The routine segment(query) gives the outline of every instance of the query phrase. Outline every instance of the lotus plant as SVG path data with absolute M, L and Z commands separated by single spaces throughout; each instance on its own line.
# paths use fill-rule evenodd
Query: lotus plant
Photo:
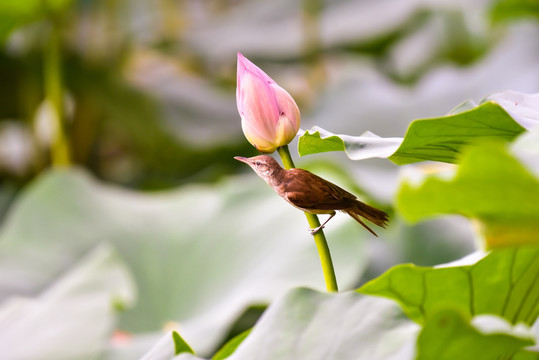
M 263 71 L 240 53 L 237 54 L 237 80 L 236 101 L 241 120 L 242 128 L 247 140 L 261 152 L 271 153 L 277 150 L 286 169 L 291 169 L 295 167 L 287 145 L 293 140 L 299 130 L 300 122 L 300 113 L 297 105 L 289 93 L 281 87 Z M 310 226 L 316 232 L 312 232 L 319 253 L 327 289 L 331 292 L 338 291 L 335 274 L 327 242 L 318 218 L 314 213 L 304 212 Z M 238 161 L 245 158 L 237 156 Z

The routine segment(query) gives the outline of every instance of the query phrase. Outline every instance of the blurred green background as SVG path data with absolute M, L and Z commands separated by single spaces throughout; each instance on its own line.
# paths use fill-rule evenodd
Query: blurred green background
M 51 324 L 62 324 L 60 302 L 46 299 L 73 269 L 80 282 L 100 272 L 84 268 L 95 261 L 116 264 L 117 283 L 105 282 L 89 292 L 119 296 L 120 313 L 104 311 L 93 320 L 103 322 L 95 332 L 86 329 L 96 342 L 79 357 L 130 358 L 143 354 L 165 328 L 180 326 L 188 342 L 210 355 L 225 338 L 249 325 L 275 295 L 300 284 L 324 289 L 317 257 L 302 215 L 277 198 L 267 186 L 232 156 L 257 154 L 243 136 L 235 104 L 236 56 L 238 50 L 263 69 L 295 98 L 301 110 L 303 130 L 317 125 L 336 133 L 358 135 L 368 130 L 385 137 L 403 136 L 412 119 L 443 115 L 467 99 L 479 100 L 490 93 L 510 89 L 528 93 L 539 92 L 539 9 L 534 1 L 374 0 L 278 0 L 274 1 L 220 0 L 100 0 L 2 0 L 0 10 L 0 306 L 6 307 L 14 297 L 25 296 L 40 300 Z M 394 216 L 391 227 L 374 240 L 343 216 L 331 222 L 328 232 L 342 289 L 352 289 L 396 263 L 410 261 L 420 265 L 431 265 L 459 258 L 475 249 L 470 225 L 460 217 L 448 217 L 410 227 Z M 350 164 L 342 153 L 299 158 L 291 147 L 297 166 L 309 168 L 390 211 L 400 169 L 384 159 Z M 27 325 L 43 324 L 43 318 L 29 318 Z M 0 336 L 0 343 L 17 343 L 14 339 Z M 75 318 L 66 328 L 81 329 Z M 70 344 L 68 330 L 60 342 Z M 51 358 L 63 358 L 53 347 Z M 84 303 L 73 306 L 86 312 Z
M 455 1 L 238 1 L 142 1 L 4 0 L 0 6 L 2 50 L 0 56 L 1 169 L 4 186 L 17 186 L 36 176 L 50 164 L 51 123 L 44 102 L 49 85 L 45 71 L 52 38 L 58 37 L 60 76 L 65 92 L 65 128 L 73 163 L 83 166 L 102 179 L 135 188 L 161 189 L 191 182 L 211 182 L 242 167 L 229 159 L 236 154 L 254 154 L 242 136 L 235 107 L 235 54 L 240 51 L 264 69 L 296 97 L 302 112 L 304 129 L 317 125 L 337 133 L 359 134 L 368 129 L 382 136 L 402 136 L 409 122 L 416 118 L 442 115 L 464 100 L 481 98 L 492 92 L 510 89 L 525 92 L 536 92 L 538 83 L 536 26 L 531 16 L 507 24 L 513 12 L 503 9 L 504 2 L 481 1 L 472 3 Z

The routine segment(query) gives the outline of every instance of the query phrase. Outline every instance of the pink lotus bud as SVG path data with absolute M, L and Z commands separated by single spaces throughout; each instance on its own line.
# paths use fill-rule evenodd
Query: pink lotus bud
M 278 147 L 286 145 L 291 142 L 298 132 L 300 124 L 300 115 L 299 110 L 295 102 L 288 92 L 282 88 L 265 73 L 241 54 L 237 55 L 237 85 L 236 98 L 238 110 L 241 118 L 243 131 L 248 141 L 260 151 L 268 153 L 275 151 Z

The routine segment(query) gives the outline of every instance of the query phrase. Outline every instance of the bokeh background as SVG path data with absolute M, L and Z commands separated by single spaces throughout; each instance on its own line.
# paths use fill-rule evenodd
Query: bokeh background
M 467 99 L 478 101 L 491 93 L 510 89 L 532 94 L 539 91 L 539 7 L 535 1 L 377 0 L 277 0 L 273 1 L 221 0 L 5 0 L 0 3 L 0 279 L 0 344 L 22 358 L 46 354 L 40 358 L 137 358 L 146 352 L 168 328 L 178 329 L 200 354 L 209 356 L 229 337 L 252 325 L 267 303 L 294 285 L 324 289 L 317 256 L 302 215 L 277 198 L 266 185 L 232 156 L 257 154 L 243 136 L 235 104 L 236 55 L 239 50 L 292 94 L 301 109 L 303 130 L 316 125 L 335 133 L 358 135 L 368 130 L 385 137 L 402 137 L 412 119 L 441 116 Z M 386 160 L 349 161 L 344 154 L 327 154 L 298 158 L 293 142 L 290 146 L 297 165 L 319 173 L 392 213 L 392 225 L 375 240 L 343 215 L 331 221 L 328 232 L 341 288 L 351 290 L 399 262 L 433 265 L 457 259 L 478 247 L 471 225 L 460 217 L 446 217 L 415 225 L 404 224 L 391 208 L 401 169 Z M 36 340 L 30 347 L 25 339 L 30 330 Z M 60 118 L 53 109 L 61 103 Z

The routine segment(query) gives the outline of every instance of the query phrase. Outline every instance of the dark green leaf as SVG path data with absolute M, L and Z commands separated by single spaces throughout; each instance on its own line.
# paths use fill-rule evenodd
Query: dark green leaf
M 252 329 L 249 329 L 238 335 L 233 338 L 224 345 L 214 356 L 211 360 L 223 360 L 230 356 L 252 331 Z
M 501 316 L 511 323 L 523 322 L 529 325 L 533 324 L 539 314 L 539 247 L 495 250 L 472 265 L 457 266 L 457 264 L 449 264 L 445 267 L 420 267 L 409 264 L 398 265 L 389 270 L 381 276 L 369 282 L 357 291 L 366 294 L 384 296 L 399 302 L 408 316 L 419 323 L 423 323 L 439 309 L 449 307 L 457 309 L 468 316 L 483 314 L 492 314 Z
M 177 355 L 181 353 L 188 353 L 195 354 L 193 350 L 192 349 L 179 334 L 178 332 L 174 331 L 172 332 L 172 336 L 174 343 L 175 351 L 175 355 Z
M 407 181 L 403 182 L 397 194 L 396 207 L 405 219 L 413 222 L 440 214 L 459 214 L 478 219 L 483 223 L 486 242 L 489 247 L 495 247 L 539 242 L 539 180 L 515 158 L 509 154 L 503 144 L 485 144 L 480 147 L 473 147 L 463 154 L 460 165 L 455 176 L 449 180 L 433 176 L 428 177 L 419 187 Z
M 417 360 L 452 360 L 456 359 L 469 360 L 509 359 L 517 352 L 526 346 L 533 345 L 534 341 L 529 337 L 518 337 L 505 333 L 485 334 L 479 331 L 469 323 L 468 318 L 453 310 L 445 309 L 433 315 L 426 323 L 418 338 L 417 345 Z
M 481 142 L 487 139 L 496 139 L 510 141 L 523 132 L 537 123 L 537 114 L 539 110 L 539 97 L 535 95 L 529 95 L 508 91 L 501 93 L 495 94 L 485 99 L 481 105 L 477 106 L 472 102 L 467 102 L 457 108 L 447 116 L 416 120 L 411 123 L 404 138 L 382 138 L 368 132 L 361 136 L 337 135 L 317 127 L 310 131 L 306 131 L 299 139 L 298 150 L 300 156 L 329 151 L 345 151 L 349 158 L 353 160 L 360 160 L 374 157 L 387 158 L 399 165 L 428 160 L 452 163 L 456 163 L 464 146 Z
M 376 157 L 387 158 L 391 156 L 399 147 L 403 140 L 402 138 L 381 138 L 374 134 L 368 132 L 359 137 L 355 137 L 346 135 L 337 135 L 315 126 L 313 129 L 304 133 L 299 137 L 298 146 L 298 152 L 300 156 L 318 153 L 334 151 L 345 151 L 351 160 L 359 160 Z
M 298 152 L 300 156 L 324 152 L 339 151 L 346 151 L 346 146 L 340 135 L 333 135 L 318 127 L 314 127 L 311 131 L 307 131 L 299 137 L 298 146 Z M 321 131 L 325 135 L 321 136 Z
M 406 164 L 424 160 L 431 160 L 452 163 L 456 162 L 464 145 L 476 143 L 485 139 L 497 138 L 510 141 L 523 132 L 524 128 L 508 115 L 506 111 L 494 102 L 487 102 L 471 110 L 440 118 L 416 120 L 410 126 L 400 147 L 389 159 L 398 164 Z

